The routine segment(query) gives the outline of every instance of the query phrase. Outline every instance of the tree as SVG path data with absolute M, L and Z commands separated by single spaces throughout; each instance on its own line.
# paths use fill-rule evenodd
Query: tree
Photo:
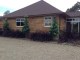
M 79 11 L 80 9 L 80 2 L 77 2 L 76 4 L 69 9 L 68 8 L 66 12 L 68 12 Z
M 4 12 L 4 15 L 6 15 L 10 13 L 10 11 L 8 10 Z
M 9 30 L 9 24 L 7 20 L 4 20 L 3 27 L 4 30 Z
M 56 37 L 58 34 L 58 25 L 56 21 L 56 18 L 53 18 L 52 24 L 50 30 L 50 34 L 53 36 L 51 37 Z
M 24 26 L 23 25 L 22 31 L 24 34 L 28 34 L 30 30 L 29 27 L 27 19 L 27 17 L 25 17 Z

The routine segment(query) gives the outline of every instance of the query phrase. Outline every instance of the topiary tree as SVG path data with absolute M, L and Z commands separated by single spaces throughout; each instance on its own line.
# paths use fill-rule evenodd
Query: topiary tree
M 4 20 L 3 26 L 3 30 L 9 30 L 9 24 L 7 20 Z
M 28 34 L 30 30 L 29 27 L 27 19 L 27 17 L 25 17 L 24 26 L 23 25 L 22 31 L 24 34 Z
M 51 27 L 50 28 L 50 33 L 52 37 L 56 37 L 58 34 L 58 25 L 56 21 L 56 18 L 54 16 Z

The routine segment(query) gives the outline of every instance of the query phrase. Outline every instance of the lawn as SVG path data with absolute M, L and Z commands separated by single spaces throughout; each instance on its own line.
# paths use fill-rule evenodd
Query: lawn
M 47 42 L 48 43 L 42 42 L 37 42 L 26 39 L 18 39 L 12 38 L 0 37 L 0 60 L 80 60 L 80 47 L 67 45 L 62 44 L 58 44 L 56 43 L 57 44 L 50 42 L 49 43 Z

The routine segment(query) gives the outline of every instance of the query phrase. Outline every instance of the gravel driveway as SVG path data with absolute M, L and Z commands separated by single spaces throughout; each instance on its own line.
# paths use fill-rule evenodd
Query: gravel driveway
M 49 43 L 37 42 L 28 40 L 20 39 L 8 38 L 0 37 L 0 60 L 80 60 L 80 47 L 65 45 L 64 45 Z

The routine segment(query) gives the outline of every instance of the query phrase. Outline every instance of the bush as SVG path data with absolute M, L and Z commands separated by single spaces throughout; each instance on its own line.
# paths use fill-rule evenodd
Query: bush
M 4 31 L 0 30 L 0 36 L 2 36 L 3 32 Z
M 2 36 L 9 37 L 11 32 L 10 30 L 4 30 L 2 34 Z
M 22 29 L 22 32 L 26 35 L 24 36 L 28 35 L 30 30 L 29 27 L 28 22 L 26 17 L 25 19 L 27 20 L 24 21 L 24 25 Z
M 79 34 L 77 33 L 65 31 L 67 32 L 64 31 L 61 31 L 60 35 L 59 36 L 59 42 L 68 42 L 77 41 L 75 40 L 79 39 Z
M 31 35 L 31 39 L 35 41 L 51 41 L 52 39 L 52 35 L 51 37 L 50 33 L 38 32 L 33 33 L 29 34 Z
M 59 31 L 58 26 L 58 25 L 56 21 L 56 18 L 53 18 L 52 24 L 50 30 L 50 34 L 54 37 L 56 37 L 58 34 L 58 29 Z
M 20 38 L 24 38 L 25 36 L 26 35 L 22 32 L 18 30 L 13 32 L 14 35 L 12 35 L 13 37 Z
M 17 31 L 11 30 L 4 30 L 2 35 L 6 37 L 11 37 L 20 38 L 24 38 L 25 36 L 26 35 L 22 32 L 18 30 Z
M 66 32 L 64 31 L 60 31 L 59 37 L 59 41 L 57 42 L 66 42 L 68 39 L 66 35 Z
M 9 24 L 7 20 L 4 20 L 3 27 L 3 31 L 2 35 L 7 37 L 9 36 L 11 35 L 9 35 L 11 31 L 10 32 Z
M 9 24 L 7 20 L 4 20 L 3 26 L 3 30 L 9 30 Z

